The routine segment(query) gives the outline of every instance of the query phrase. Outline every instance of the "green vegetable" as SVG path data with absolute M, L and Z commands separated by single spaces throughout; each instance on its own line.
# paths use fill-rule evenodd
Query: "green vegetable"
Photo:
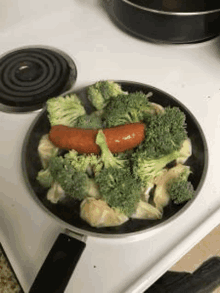
M 104 168 L 95 176 L 95 180 L 99 187 L 100 193 L 104 200 L 108 203 L 110 207 L 120 209 L 118 210 L 128 216 L 135 212 L 136 207 L 140 199 L 141 189 L 141 185 L 139 181 L 134 178 L 131 172 L 128 160 L 122 159 L 120 155 L 115 157 L 109 150 L 107 146 L 103 132 L 99 131 L 96 142 L 101 148 L 101 158 L 104 164 Z
M 125 215 L 129 216 L 135 212 L 138 203 L 140 199 L 141 191 L 141 186 L 139 182 L 135 180 L 130 171 L 129 168 L 118 168 L 108 167 L 110 168 L 105 168 L 99 172 L 95 179 L 95 180 L 99 187 L 100 193 L 104 200 L 108 203 L 110 207 L 114 208 L 118 208 L 120 212 L 124 213 Z
M 103 127 L 102 117 L 103 113 L 103 111 L 95 111 L 89 115 L 87 114 L 83 115 L 79 117 L 78 118 L 76 122 L 75 127 L 77 127 L 87 129 L 87 128 L 92 129 L 98 129 Z
M 172 201 L 176 204 L 180 204 L 193 198 L 195 193 L 194 188 L 191 182 L 187 180 L 191 172 L 189 167 L 186 166 L 185 170 L 176 178 L 174 178 L 168 181 L 166 186 L 167 190 Z
M 66 195 L 71 196 L 77 199 L 81 200 L 85 198 L 85 197 L 89 195 L 94 196 L 94 181 L 91 179 L 89 177 L 84 171 L 76 170 L 72 164 L 71 166 L 71 161 L 67 158 L 59 156 L 51 158 L 49 168 L 54 181 L 58 182 L 64 191 Z M 98 194 L 98 189 L 97 192 Z
M 185 118 L 185 115 L 179 108 L 175 107 L 171 108 L 167 107 L 164 112 L 157 115 L 145 115 L 144 121 L 146 124 L 145 139 L 139 147 L 140 151 L 144 152 L 146 157 L 155 158 L 163 156 L 181 148 L 183 142 L 187 137 Z
M 173 151 L 173 152 L 167 155 L 163 156 L 159 158 L 151 158 L 145 157 L 145 153 L 136 153 L 132 156 L 133 164 L 133 172 L 135 177 L 140 179 L 144 187 L 145 186 L 146 186 L 154 180 L 154 178 L 158 176 L 166 165 L 174 160 L 175 160 L 181 155 L 179 151 Z
M 111 99 L 108 104 L 104 109 L 106 118 L 106 123 L 107 127 L 109 127 L 131 123 L 140 122 L 146 114 L 146 112 L 148 113 L 152 110 L 153 106 L 149 103 L 147 96 L 142 92 L 134 92 L 136 93 L 122 94 L 118 95 L 117 99 Z
M 140 179 L 145 187 L 146 185 L 153 182 L 154 178 L 158 176 L 164 167 L 169 163 L 173 161 L 186 156 L 185 151 L 182 147 L 184 142 L 187 138 L 186 126 L 185 121 L 185 115 L 179 108 L 175 107 L 171 108 L 167 107 L 164 112 L 156 115 L 147 115 L 144 117 L 144 121 L 146 124 L 145 139 L 137 148 L 135 152 L 132 156 L 133 164 L 133 171 L 136 177 Z
M 63 125 L 72 127 L 75 126 L 76 121 L 79 116 L 86 114 L 85 110 L 78 97 L 74 94 L 70 95 L 68 95 L 64 97 L 61 96 L 53 98 L 47 100 L 47 104 L 48 118 L 50 122 L 51 126 L 58 125 L 60 124 Z
M 128 162 L 125 160 L 120 159 L 119 160 L 120 156 L 113 155 L 109 149 L 106 142 L 105 135 L 102 130 L 99 130 L 97 135 L 96 138 L 96 144 L 99 145 L 99 146 L 101 150 L 101 160 L 104 164 L 104 167 L 107 168 L 111 167 L 116 168 L 124 167 L 124 165 Z
M 49 169 L 49 168 L 47 169 L 43 169 L 39 171 L 37 176 L 37 180 L 43 187 L 47 188 L 51 187 L 51 186 L 53 182 L 53 178 Z
M 80 155 L 74 150 L 71 150 L 64 156 L 66 161 L 68 161 L 75 170 L 81 172 L 86 172 L 90 174 L 91 176 L 97 172 L 99 172 L 103 166 L 103 161 L 102 163 L 101 158 L 93 154 L 87 155 L 88 154 Z
M 96 109 L 99 110 L 103 109 L 106 106 L 110 99 L 116 97 L 123 92 L 119 84 L 115 83 L 112 81 L 100 81 L 88 87 L 88 89 L 87 94 L 88 98 Z
M 70 151 L 64 155 L 65 163 L 67 163 L 71 165 L 77 172 L 86 172 L 87 168 L 89 164 L 89 161 L 90 157 L 86 155 L 79 155 L 77 151 L 73 150 Z

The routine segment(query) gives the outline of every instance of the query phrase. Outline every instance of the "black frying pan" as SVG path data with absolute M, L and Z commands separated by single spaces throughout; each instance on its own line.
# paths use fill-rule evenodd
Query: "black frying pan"
M 220 33 L 220 5 L 218 1 L 210 0 L 158 0 L 103 0 L 103 4 L 108 13 L 118 26 L 129 33 L 142 38 L 158 42 L 175 43 L 189 43 L 203 41 L 213 37 Z
M 120 226 L 114 227 L 96 228 L 92 227 L 80 218 L 80 202 L 73 199 L 64 200 L 54 205 L 46 199 L 47 190 L 42 187 L 36 179 L 38 171 L 42 168 L 39 156 L 37 150 L 40 138 L 50 130 L 50 125 L 47 116 L 46 107 L 33 123 L 27 135 L 23 149 L 23 168 L 25 177 L 32 194 L 38 203 L 57 220 L 62 221 L 70 231 L 74 231 L 81 236 L 86 235 L 91 235 L 99 237 L 111 237 L 111 238 L 132 236 L 147 232 L 162 226 L 170 222 L 183 212 L 193 201 L 186 204 L 178 205 L 170 204 L 164 208 L 164 214 L 162 219 L 158 220 L 145 220 L 131 219 Z M 59 293 L 64 292 L 66 286 L 74 268 L 81 254 L 85 247 L 85 243 L 66 234 L 60 234 L 38 275 L 30 291 L 32 293 L 36 292 Z M 165 107 L 170 106 L 177 106 L 186 114 L 187 131 L 192 143 L 192 156 L 188 159 L 187 163 L 191 168 L 193 173 L 190 178 L 196 192 L 195 197 L 199 195 L 199 191 L 202 186 L 207 170 L 208 155 L 206 141 L 203 133 L 197 121 L 190 111 L 180 102 L 168 94 L 151 86 L 134 82 L 122 81 L 115 81 L 121 84 L 123 90 L 130 92 L 141 91 L 145 93 L 152 92 L 153 96 L 148 99 L 152 102 L 158 103 Z M 76 93 L 81 99 L 88 113 L 93 110 L 86 97 L 86 92 L 87 88 L 83 88 Z M 49 284 L 47 290 L 45 291 L 46 284 Z

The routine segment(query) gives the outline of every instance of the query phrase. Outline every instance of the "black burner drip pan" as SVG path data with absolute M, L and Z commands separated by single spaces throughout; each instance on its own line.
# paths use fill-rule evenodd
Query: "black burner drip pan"
M 30 47 L 16 50 L 5 55 L 0 60 L 0 101 L 2 110 L 17 112 L 26 112 L 36 110 L 42 108 L 45 103 L 49 98 L 57 96 L 70 89 L 76 79 L 77 73 L 75 64 L 71 58 L 62 52 L 57 50 L 39 47 Z

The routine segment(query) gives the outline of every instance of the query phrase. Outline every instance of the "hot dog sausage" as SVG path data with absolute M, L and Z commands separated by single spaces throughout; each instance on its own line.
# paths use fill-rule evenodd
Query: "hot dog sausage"
M 52 143 L 56 146 L 62 149 L 72 149 L 76 150 L 80 154 L 84 153 L 88 154 L 90 153 L 99 154 L 100 150 L 99 146 L 95 142 L 98 129 L 86 129 L 76 128 L 60 125 L 52 126 L 52 127 L 49 133 L 49 138 Z M 145 126 L 143 123 L 131 123 L 133 124 L 120 125 L 115 127 L 103 129 L 106 139 L 107 144 L 109 148 L 112 153 L 117 153 L 132 149 L 141 143 L 144 140 Z

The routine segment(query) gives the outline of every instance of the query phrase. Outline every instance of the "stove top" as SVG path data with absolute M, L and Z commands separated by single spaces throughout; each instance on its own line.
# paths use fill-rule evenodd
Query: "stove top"
M 125 80 L 147 84 L 169 93 L 186 106 L 193 114 L 201 126 L 207 141 L 209 154 L 206 179 L 195 201 L 178 217 L 156 232 L 148 233 L 132 238 L 102 239 L 88 236 L 86 248 L 64 293 L 81 292 L 104 293 L 141 293 L 148 287 L 194 245 L 213 229 L 220 216 L 214 212 L 220 205 L 220 183 L 219 179 L 220 143 L 220 118 L 219 114 L 220 98 L 220 36 L 203 43 L 179 45 L 158 44 L 135 38 L 118 28 L 110 19 L 99 0 L 79 1 L 66 0 L 60 1 L 54 0 L 20 1 L 19 7 L 8 5 L 9 1 L 3 0 L 1 13 L 8 16 L 0 19 L 1 55 L 0 64 L 5 56 L 21 49 L 40 48 L 54 51 L 66 59 L 70 68 L 71 82 L 76 76 L 76 71 L 71 59 L 77 66 L 77 80 L 74 86 L 74 92 L 99 80 Z M 63 233 L 66 227 L 58 222 L 37 205 L 24 180 L 21 165 L 23 144 L 30 127 L 42 110 L 39 104 L 33 105 L 39 110 L 31 111 L 28 105 L 8 105 L 1 99 L 0 122 L 0 206 L 1 227 L 0 240 L 19 280 L 26 293 L 29 289 L 59 233 Z M 41 78 L 37 68 L 41 67 L 38 61 L 31 65 L 27 59 L 25 64 L 17 65 L 13 79 L 19 79 L 18 83 L 28 83 L 27 73 L 30 73 L 32 84 Z M 212 216 L 212 221 L 207 220 Z

